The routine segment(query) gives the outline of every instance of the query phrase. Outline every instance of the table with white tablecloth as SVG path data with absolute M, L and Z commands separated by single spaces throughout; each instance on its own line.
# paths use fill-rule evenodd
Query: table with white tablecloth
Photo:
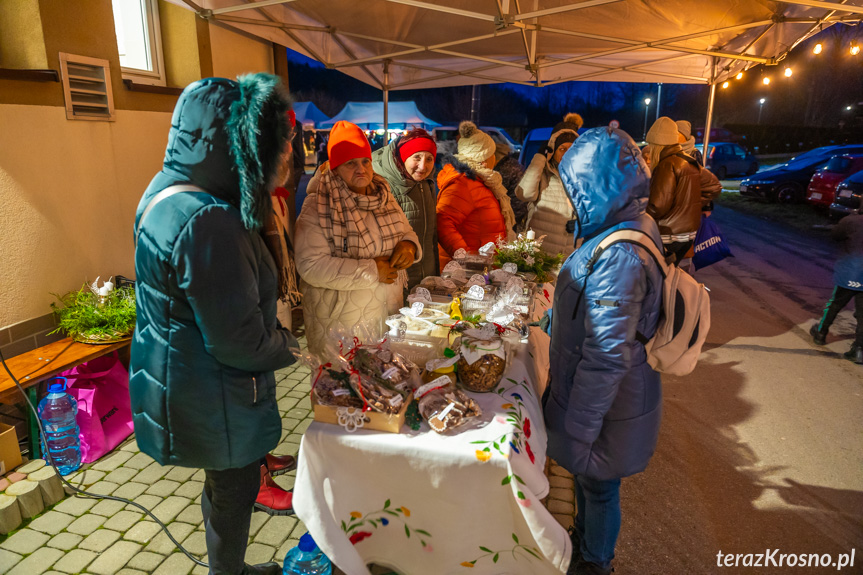
M 441 575 L 461 573 L 507 574 L 556 574 L 567 571 L 572 547 L 567 533 L 540 502 L 548 494 L 549 484 L 544 473 L 546 438 L 535 373 L 547 371 L 547 339 L 544 359 L 536 356 L 545 336 L 532 327 L 529 339 L 513 347 L 510 365 L 495 392 L 470 394 L 484 411 L 476 425 L 463 427 L 448 435 L 435 434 L 424 422 L 416 433 L 405 426 L 401 435 L 360 429 L 350 434 L 340 426 L 313 422 L 302 439 L 294 495 L 294 509 L 323 551 L 348 575 L 367 575 L 367 564 L 386 566 L 406 575 Z

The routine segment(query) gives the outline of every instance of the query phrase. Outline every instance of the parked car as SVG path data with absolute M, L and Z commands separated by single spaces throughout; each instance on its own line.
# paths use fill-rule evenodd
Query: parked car
M 806 200 L 810 204 L 827 208 L 833 203 L 837 186 L 844 180 L 863 169 L 863 155 L 854 155 L 847 154 L 831 157 L 826 166 L 815 173 L 809 183 Z
M 437 148 L 438 154 L 453 154 L 457 152 L 458 126 L 440 126 L 433 129 L 431 133 L 437 144 Z M 513 149 L 513 152 L 520 153 L 522 148 L 503 128 L 484 126 L 480 126 L 481 130 L 496 139 L 501 139 L 507 141 Z
M 863 201 L 863 171 L 859 171 L 842 182 L 837 186 L 835 199 L 830 208 L 830 216 L 837 219 L 849 214 L 860 213 L 861 201 Z
M 725 128 L 712 127 L 710 131 L 710 138 L 711 142 L 738 142 L 741 138 Z M 695 132 L 696 142 L 703 142 L 704 128 L 696 128 Z
M 740 192 L 744 196 L 767 199 L 771 201 L 791 203 L 804 201 L 808 184 L 814 173 L 820 168 L 824 167 L 832 156 L 842 154 L 863 154 L 863 145 L 848 145 L 846 146 L 830 146 L 819 148 L 797 156 L 788 162 L 757 174 L 741 181 Z
M 527 135 L 523 143 L 519 157 L 519 162 L 525 167 L 529 165 L 532 159 L 539 150 L 547 144 L 553 129 L 551 126 L 546 128 L 540 128 L 532 129 Z
M 729 142 L 716 142 L 709 145 L 710 151 L 705 157 L 705 167 L 711 171 L 721 180 L 731 175 L 750 175 L 758 172 L 759 164 L 755 156 L 738 144 Z M 703 152 L 703 144 L 697 144 L 696 149 Z
M 533 158 L 543 146 L 547 144 L 553 131 L 553 127 L 533 128 L 527 135 L 522 145 L 519 157 L 519 161 L 524 167 L 528 166 Z M 587 130 L 583 128 L 579 130 L 579 135 Z

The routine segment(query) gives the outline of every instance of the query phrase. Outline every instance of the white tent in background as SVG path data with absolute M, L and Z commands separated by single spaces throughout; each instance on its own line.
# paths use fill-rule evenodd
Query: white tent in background
M 406 102 L 390 102 L 388 106 L 388 115 L 386 127 L 384 120 L 384 102 L 348 102 L 342 110 L 334 117 L 321 123 L 319 127 L 323 129 L 329 129 L 337 122 L 342 120 L 351 122 L 366 130 L 393 129 L 401 129 L 406 130 L 416 126 L 429 130 L 441 124 L 424 116 L 417 108 L 414 101 Z
M 288 47 L 383 90 L 385 103 L 390 90 L 511 82 L 538 87 L 574 80 L 698 83 L 711 85 L 705 134 L 709 134 L 716 85 L 757 64 L 775 66 L 801 41 L 836 22 L 860 22 L 863 8 L 858 0 L 849 3 L 821 0 L 579 0 L 534 0 L 525 3 L 512 0 L 326 0 L 171 0 L 188 6 L 204 19 L 213 19 Z
M 312 102 L 295 102 L 292 107 L 296 115 L 296 120 L 302 125 L 304 129 L 309 130 L 320 128 L 320 123 L 329 120 L 328 116 L 318 109 L 316 105 Z

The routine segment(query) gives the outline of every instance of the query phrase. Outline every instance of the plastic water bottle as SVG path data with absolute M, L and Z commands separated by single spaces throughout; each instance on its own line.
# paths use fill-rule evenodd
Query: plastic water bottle
M 67 475 L 78 469 L 81 463 L 81 454 L 79 436 L 79 429 L 76 419 L 78 409 L 76 400 L 66 392 L 66 378 L 58 377 L 49 380 L 48 395 L 41 400 L 38 406 L 38 415 L 44 426 L 44 434 L 42 440 L 42 452 L 49 452 L 59 472 L 63 475 Z
M 331 562 L 318 547 L 310 534 L 306 533 L 301 538 L 298 546 L 293 548 L 287 553 L 284 564 L 283 575 L 332 575 L 332 566 Z

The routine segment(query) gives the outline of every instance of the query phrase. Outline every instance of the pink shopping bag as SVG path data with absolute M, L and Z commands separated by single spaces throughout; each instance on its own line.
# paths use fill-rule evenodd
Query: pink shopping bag
M 80 429 L 80 437 L 82 463 L 92 463 L 113 449 L 132 433 L 133 427 L 129 393 L 129 377 L 116 352 L 109 355 L 93 359 L 61 374 L 68 379 L 68 391 L 78 402 L 77 422 Z

